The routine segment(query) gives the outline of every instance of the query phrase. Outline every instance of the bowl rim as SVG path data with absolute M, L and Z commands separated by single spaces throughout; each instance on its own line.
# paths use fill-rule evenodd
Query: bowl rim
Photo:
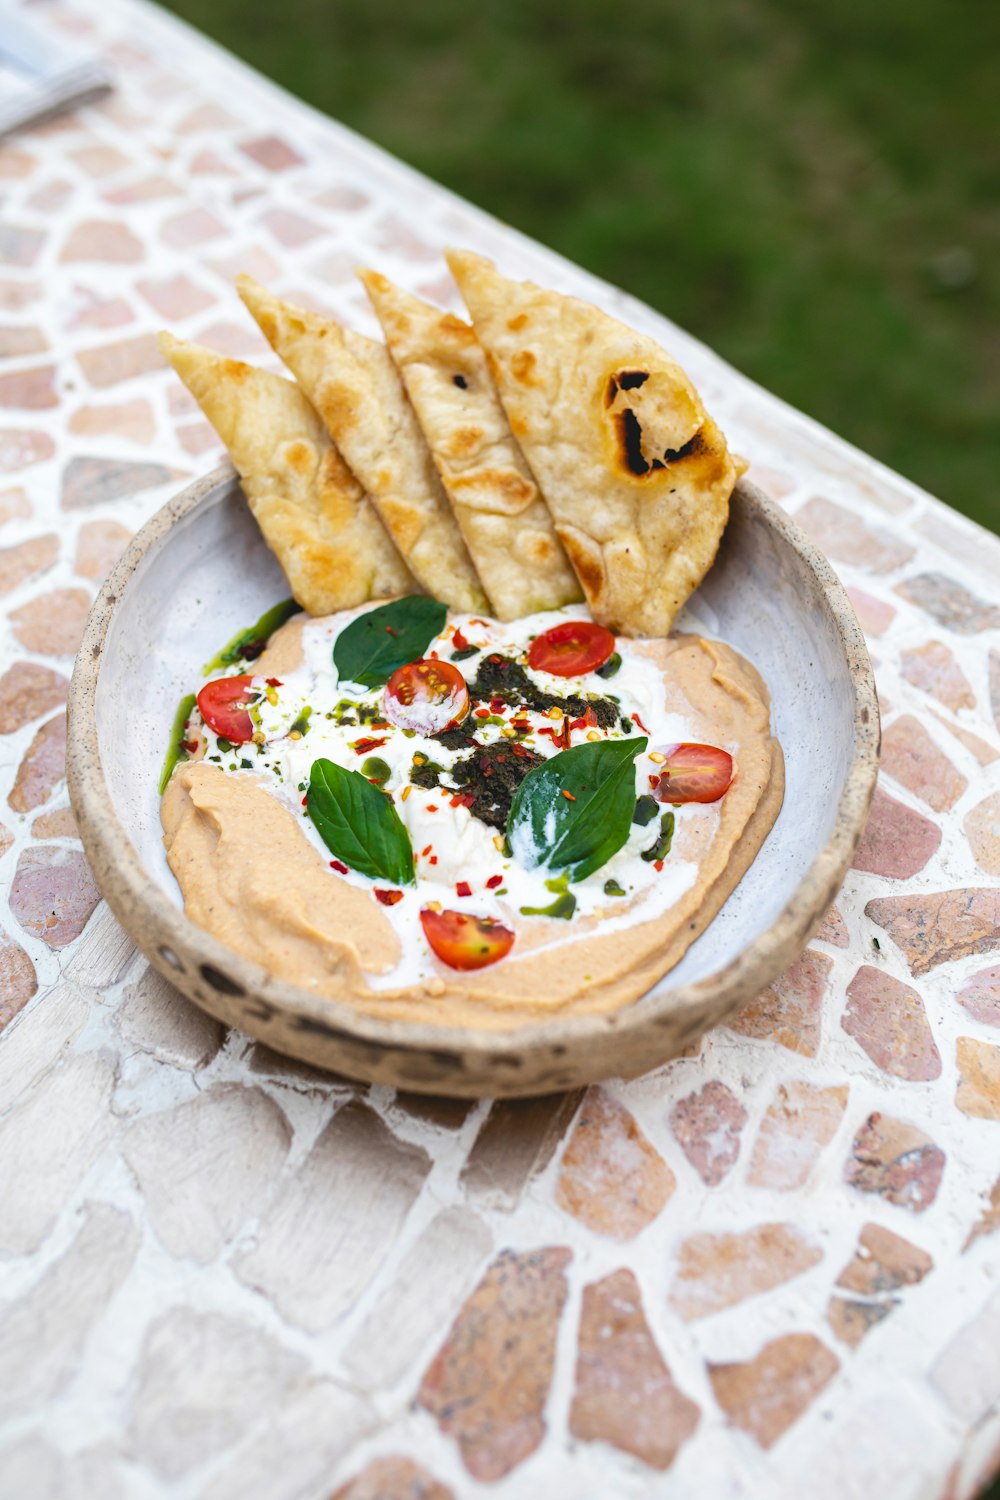
M 563 1014 L 508 1029 L 486 1030 L 382 1018 L 366 1013 L 361 1006 L 312 993 L 281 980 L 194 924 L 148 873 L 118 816 L 104 777 L 97 729 L 96 698 L 107 633 L 127 588 L 142 560 L 185 518 L 223 487 L 239 482 L 228 460 L 183 488 L 141 527 L 101 588 L 90 611 L 74 667 L 68 697 L 67 780 L 84 848 L 103 896 L 133 939 L 163 976 L 184 986 L 162 949 L 185 952 L 204 978 L 205 969 L 228 982 L 216 985 L 224 1002 L 239 994 L 308 1019 L 318 1030 L 393 1051 L 458 1053 L 486 1064 L 511 1052 L 563 1043 L 584 1047 L 604 1037 L 654 1028 L 667 1011 L 675 1019 L 710 1007 L 720 1017 L 769 985 L 799 956 L 839 889 L 861 836 L 876 783 L 880 743 L 880 720 L 874 677 L 864 637 L 844 587 L 825 556 L 766 493 L 743 477 L 736 485 L 742 499 L 796 552 L 817 580 L 851 671 L 853 754 L 838 800 L 831 835 L 770 927 L 719 970 L 654 997 L 652 991 L 614 1012 L 590 1015 Z

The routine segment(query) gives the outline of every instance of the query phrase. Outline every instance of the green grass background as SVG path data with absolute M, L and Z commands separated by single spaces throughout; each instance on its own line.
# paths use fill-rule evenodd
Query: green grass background
M 994 530 L 1000 531 L 1000 106 L 1000 6 L 993 0 L 500 0 L 170 0 L 167 6 L 280 83 L 466 197 L 660 309 L 762 384 Z

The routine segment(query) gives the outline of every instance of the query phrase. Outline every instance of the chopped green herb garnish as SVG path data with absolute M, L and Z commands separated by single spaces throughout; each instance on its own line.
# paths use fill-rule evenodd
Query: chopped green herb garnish
M 252 769 L 254 765 L 252 761 L 244 757 L 240 761 L 240 768 L 245 769 Z
M 227 753 L 231 752 L 233 748 L 233 744 L 226 738 L 222 736 L 218 736 L 217 741 L 217 745 L 220 751 Z
M 651 862 L 665 859 L 670 850 L 674 830 L 675 820 L 673 812 L 666 812 L 661 818 L 659 834 L 654 844 L 648 849 L 641 852 L 641 857 L 644 861 Z
M 298 732 L 303 737 L 308 731 L 309 722 L 312 712 L 311 706 L 306 705 L 291 727 L 290 733 Z
M 618 652 L 614 652 L 602 666 L 596 669 L 596 674 L 604 679 L 609 679 L 615 676 L 621 668 L 622 662 L 622 658 Z
M 648 825 L 657 814 L 658 806 L 657 800 L 648 794 L 639 797 L 636 802 L 632 820 L 633 825 L 644 826 Z
M 605 895 L 616 897 L 624 897 L 626 893 L 623 887 L 615 879 L 609 879 L 604 883 L 603 890 Z
M 389 766 L 381 757 L 371 756 L 364 761 L 361 767 L 361 774 L 371 780 L 383 786 L 392 772 Z
M 467 659 L 474 655 L 479 653 L 482 648 L 470 645 L 458 651 L 451 653 L 451 661 L 459 661 Z

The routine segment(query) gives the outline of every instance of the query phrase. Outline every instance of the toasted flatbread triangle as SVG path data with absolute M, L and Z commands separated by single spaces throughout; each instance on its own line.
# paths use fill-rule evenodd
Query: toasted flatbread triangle
M 728 516 L 729 497 L 740 470 L 686 375 L 655 342 L 580 300 L 502 277 L 488 259 L 466 252 L 449 252 L 447 259 L 469 309 L 514 434 L 539 484 L 596 620 L 626 635 L 663 636 L 712 563 Z
M 420 585 L 436 598 L 462 611 L 482 611 L 489 607 L 416 418 L 389 353 L 383 345 L 342 327 L 336 320 L 286 304 L 246 275 L 237 278 L 238 292 L 264 334 L 318 412 L 354 474 L 367 491 L 393 541 Z
M 387 346 L 399 370 L 475 566 L 490 597 L 495 616 L 506 621 L 582 599 L 577 578 L 556 535 L 553 521 L 514 439 L 474 331 L 468 323 L 395 286 L 376 271 L 360 273 L 383 328 Z
M 414 589 L 413 580 L 357 481 L 342 460 L 315 411 L 297 386 L 284 378 L 163 333 L 159 337 L 160 350 L 192 394 L 230 453 L 252 512 L 287 577 L 294 598 L 311 615 L 322 615 Z

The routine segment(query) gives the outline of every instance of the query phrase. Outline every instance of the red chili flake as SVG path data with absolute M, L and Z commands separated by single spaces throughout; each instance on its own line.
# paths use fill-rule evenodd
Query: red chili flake
M 308 799 L 307 796 L 303 796 L 301 800 L 301 804 L 303 807 L 307 806 Z
M 580 717 L 568 723 L 571 730 L 576 730 L 585 728 L 588 724 L 586 717 Z
M 598 726 L 598 721 L 596 713 L 591 705 L 588 705 L 585 711 L 584 719 L 587 726 L 593 728 Z
M 342 862 L 336 859 L 330 861 L 330 867 L 342 874 L 348 874 L 348 866 Z
M 490 699 L 489 708 L 495 714 L 502 714 L 506 708 L 506 704 L 502 698 L 495 696 Z
M 450 805 L 452 808 L 461 806 L 468 807 L 472 806 L 475 800 L 475 793 L 469 793 L 467 794 L 457 794 L 450 799 Z
M 435 804 L 428 804 L 426 810 L 429 812 L 435 812 L 438 810 L 438 806 Z
M 512 726 L 515 730 L 523 732 L 530 731 L 531 726 L 530 721 L 523 719 L 514 719 L 512 722 Z
M 654 868 L 658 873 L 663 870 L 664 864 L 664 860 L 655 860 L 654 863 Z
M 490 717 L 490 710 L 487 708 L 479 708 L 474 711 L 474 716 L 480 719 L 484 719 Z
M 471 887 L 467 881 L 460 881 L 456 883 L 456 894 L 460 897 L 469 897 L 472 893 Z
M 661 778 L 658 774 L 650 774 L 648 779 L 651 789 L 656 789 L 660 782 Z
M 193 754 L 198 748 L 198 740 L 184 740 L 180 742 L 180 747 L 189 754 Z
M 460 629 L 456 628 L 453 633 L 452 644 L 457 650 L 464 650 L 468 648 L 469 642 Z
M 431 853 L 433 845 L 428 845 L 421 852 L 421 857 L 427 857 Z
M 436 660 L 439 659 L 439 653 L 435 650 L 429 651 L 429 657 Z
M 488 658 L 491 664 L 499 665 L 502 671 L 507 669 L 507 662 L 503 657 L 498 654 L 493 654 Z
M 399 890 L 375 888 L 374 893 L 378 901 L 382 904 L 388 906 L 393 905 L 403 899 L 403 892 Z
M 387 742 L 387 737 L 363 737 L 351 743 L 351 747 L 358 754 L 366 754 L 373 750 L 382 746 Z
M 276 688 L 283 686 L 283 684 L 281 680 L 274 678 L 268 678 L 266 681 L 267 685 L 271 687 Z
M 494 767 L 487 764 L 482 767 L 484 778 L 491 776 L 494 772 Z
M 643 723 L 637 711 L 630 714 L 633 721 L 647 736 L 650 732 L 647 727 Z
M 390 721 L 384 720 L 373 720 L 371 727 L 374 729 L 387 729 L 392 727 Z
M 561 789 L 561 795 L 568 800 L 575 801 L 576 797 L 566 789 Z
M 538 734 L 551 737 L 555 739 L 557 732 L 554 728 L 547 726 L 539 727 Z
M 432 866 L 438 864 L 438 857 L 435 855 L 431 855 L 429 862 Z
M 531 754 L 527 747 L 518 743 L 512 743 L 510 748 L 514 756 L 522 759 Z
M 398 637 L 398 631 L 392 627 L 388 625 L 385 626 L 385 631 L 394 637 Z
M 491 877 L 486 881 L 487 888 L 493 889 L 502 884 L 504 876 L 498 874 Z

